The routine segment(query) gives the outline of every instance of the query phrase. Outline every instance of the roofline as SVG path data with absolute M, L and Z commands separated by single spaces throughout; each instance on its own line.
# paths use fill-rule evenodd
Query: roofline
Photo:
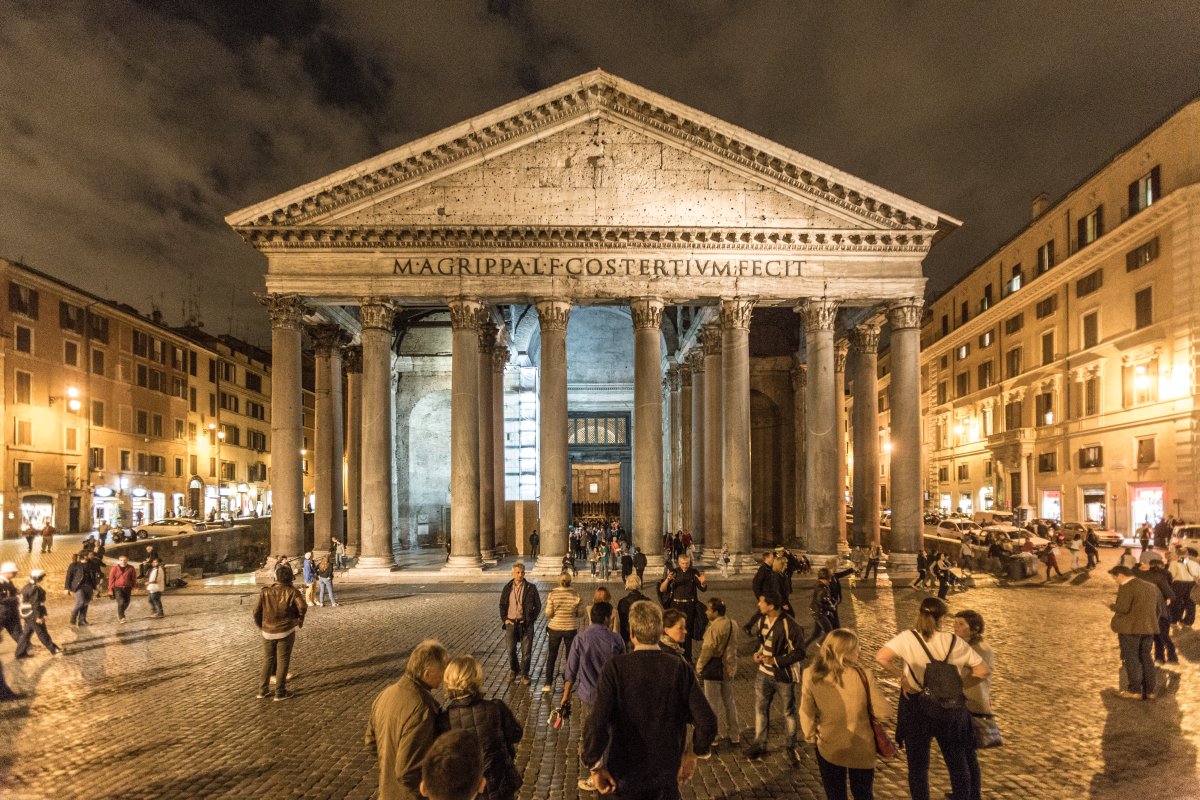
M 1163 127 L 1187 107 L 1200 100 L 1200 89 L 1174 107 L 1105 160 L 1071 187 L 1058 196 L 1042 213 L 1028 222 L 1015 233 L 997 246 L 939 294 L 931 298 L 928 305 L 933 304 L 952 292 L 957 286 L 965 281 L 979 269 L 1041 221 L 1061 206 L 1070 196 L 1151 135 Z M 939 238 L 935 236 L 934 243 Z

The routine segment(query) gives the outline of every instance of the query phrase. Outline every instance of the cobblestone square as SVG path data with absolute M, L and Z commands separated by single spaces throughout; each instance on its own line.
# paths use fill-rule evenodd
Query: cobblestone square
M 373 696 L 401 674 L 408 650 L 423 637 L 438 637 L 453 654 L 472 653 L 486 665 L 488 694 L 506 699 L 526 728 L 517 763 L 525 778 L 522 798 L 576 798 L 578 726 L 552 731 L 545 722 L 552 702 L 537 691 L 545 645 L 544 630 L 536 639 L 534 686 L 509 685 L 496 609 L 497 582 L 450 582 L 370 587 L 346 583 L 339 586 L 339 608 L 312 608 L 293 657 L 295 699 L 284 703 L 255 700 L 261 641 L 250 617 L 256 588 L 246 582 L 195 583 L 165 595 L 166 618 L 151 619 L 144 594 L 136 595 L 128 625 L 117 626 L 112 600 L 97 600 L 87 629 L 68 627 L 69 601 L 60 588 L 67 541 L 52 556 L 19 556 L 22 583 L 31 564 L 49 568 L 50 631 L 69 654 L 53 660 L 39 647 L 34 658 L 15 662 L 7 636 L 0 652 L 7 679 L 26 698 L 0 706 L 0 796 L 6 798 L 371 797 L 376 784 L 375 761 L 362 747 L 363 730 Z M 952 609 L 974 608 L 983 613 L 998 661 L 992 692 L 1006 745 L 982 754 L 985 798 L 1195 798 L 1200 692 L 1197 688 L 1200 635 L 1189 630 L 1179 636 L 1180 667 L 1159 672 L 1165 689 L 1152 703 L 1117 699 L 1118 661 L 1115 637 L 1107 629 L 1114 586 L 1106 574 L 1097 572 L 1046 585 L 1038 578 L 1019 585 L 986 586 L 951 597 Z M 726 749 L 702 765 L 685 798 L 821 798 L 820 780 L 811 750 L 798 768 L 788 764 L 781 749 L 782 729 L 771 731 L 772 752 L 756 763 Z M 869 655 L 912 618 L 922 594 L 881 581 L 880 586 L 859 585 L 847 593 L 842 622 L 858 629 Z M 752 607 L 747 578 L 714 582 L 709 594 L 725 598 L 735 619 L 744 622 Z M 877 770 L 876 797 L 908 797 L 902 759 Z M 751 669 L 746 665 L 736 679 L 742 729 L 753 726 Z M 947 790 L 944 769 L 934 756 L 934 798 Z M 592 590 L 589 578 L 577 584 L 586 599 Z

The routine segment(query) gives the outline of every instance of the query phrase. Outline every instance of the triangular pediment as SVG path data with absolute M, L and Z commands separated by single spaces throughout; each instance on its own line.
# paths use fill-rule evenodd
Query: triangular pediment
M 226 220 L 245 235 L 264 230 L 400 228 L 440 226 L 511 226 L 799 230 L 913 235 L 928 240 L 958 225 L 958 221 L 730 124 L 599 70 L 560 84 L 230 215 Z

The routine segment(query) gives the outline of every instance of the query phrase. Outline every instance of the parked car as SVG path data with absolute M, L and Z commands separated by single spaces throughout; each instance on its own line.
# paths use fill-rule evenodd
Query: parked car
M 160 519 L 136 528 L 135 532 L 138 539 L 157 538 L 198 531 L 203 531 L 207 529 L 206 523 L 192 519 L 173 517 Z
M 1026 524 L 1035 526 L 1039 524 L 1044 525 L 1049 531 L 1056 532 L 1060 530 L 1061 526 L 1059 520 L 1048 518 L 1033 518 Z
M 1099 543 L 1104 546 L 1118 547 L 1124 545 L 1124 536 L 1118 532 L 1101 527 L 1098 523 L 1064 522 L 1061 528 L 1062 533 L 1067 540 L 1072 539 L 1077 532 L 1085 537 L 1089 530 L 1093 531 L 1099 539 Z
M 933 535 L 956 540 L 961 540 L 964 533 L 971 532 L 978 533 L 981 527 L 972 520 L 963 518 L 948 518 L 937 523 L 936 529 Z
M 999 539 L 1002 544 L 1010 543 L 1013 550 L 1018 550 L 1028 536 L 1034 548 L 1041 548 L 1049 544 L 1049 540 L 1031 533 L 1025 529 L 1013 525 L 997 524 L 983 527 L 980 532 L 991 539 Z
M 1200 552 L 1200 523 L 1185 523 L 1174 526 L 1173 530 L 1172 543 L 1187 548 L 1193 548 Z
M 986 511 L 977 511 L 973 514 L 972 519 L 981 526 L 998 524 L 1011 526 L 1015 524 L 1015 517 L 1012 512 L 1000 510 L 988 510 Z

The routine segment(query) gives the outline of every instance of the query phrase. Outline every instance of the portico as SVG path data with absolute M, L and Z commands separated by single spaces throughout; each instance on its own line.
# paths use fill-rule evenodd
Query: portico
M 361 544 L 358 568 L 380 573 L 395 564 L 396 521 L 409 513 L 394 502 L 397 389 L 409 374 L 396 348 L 398 312 L 449 311 L 449 439 L 421 441 L 421 447 L 449 450 L 450 571 L 478 571 L 499 550 L 524 553 L 516 531 L 506 534 L 505 393 L 496 369 L 517 356 L 524 326 L 537 328 L 536 367 L 539 571 L 558 572 L 570 523 L 569 396 L 568 331 L 577 315 L 604 307 L 623 309 L 632 356 L 632 540 L 653 561 L 661 558 L 663 526 L 688 524 L 707 552 L 727 545 L 738 561 L 750 556 L 752 536 L 752 362 L 755 312 L 774 307 L 798 310 L 804 322 L 804 348 L 795 352 L 804 379 L 794 404 L 803 417 L 795 443 L 800 530 L 777 532 L 778 538 L 828 555 L 845 539 L 844 344 L 851 321 L 886 313 L 892 334 L 892 435 L 893 481 L 893 565 L 909 566 L 921 541 L 920 433 L 917 372 L 924 255 L 957 221 L 760 137 L 598 70 L 555 86 L 234 214 L 226 220 L 269 261 L 263 301 L 272 314 L 276 385 L 273 395 L 273 553 L 296 552 L 294 523 L 300 515 L 299 370 L 301 320 L 322 325 L 323 375 L 341 374 L 341 358 L 331 355 L 347 340 L 361 347 L 361 375 L 350 392 L 317 392 L 317 446 L 324 466 L 327 446 L 362 461 L 347 476 Z M 318 481 L 318 510 L 342 507 L 341 481 Z M 341 399 L 353 402 L 355 432 L 322 429 L 342 420 Z M 319 510 L 319 537 L 341 525 Z

